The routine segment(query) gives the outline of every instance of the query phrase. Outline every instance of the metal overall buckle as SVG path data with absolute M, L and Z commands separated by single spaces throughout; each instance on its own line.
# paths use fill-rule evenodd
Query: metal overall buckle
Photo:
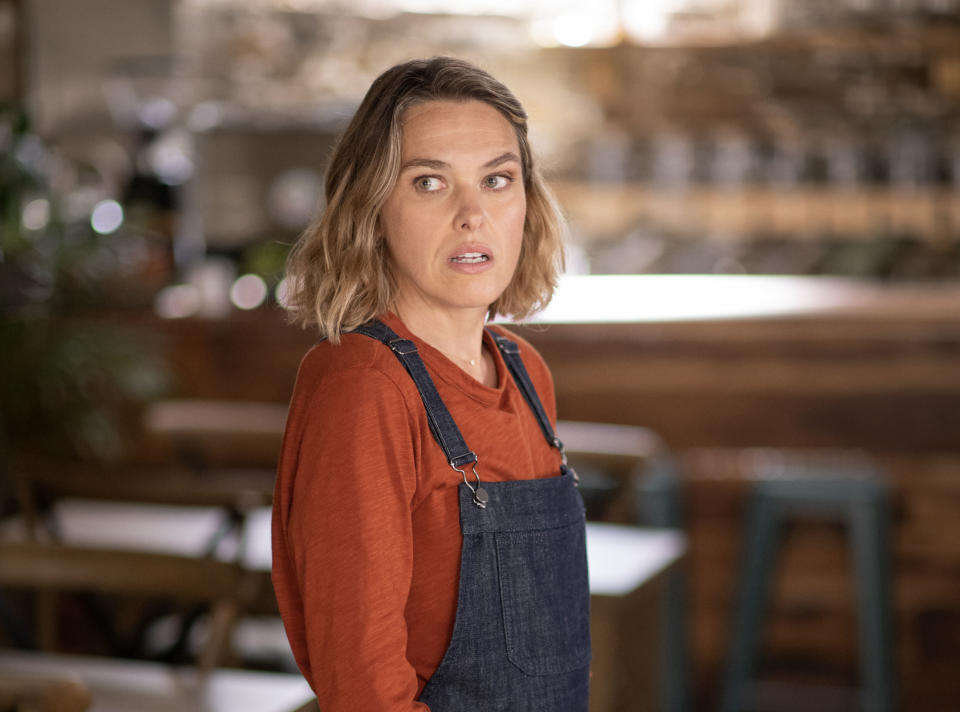
M 485 509 L 489 501 L 489 496 L 487 492 L 481 485 L 481 481 L 477 472 L 476 465 L 479 457 L 472 453 L 474 458 L 472 464 L 472 471 L 476 481 L 476 486 L 472 485 L 468 480 L 467 475 L 463 469 L 456 466 L 453 460 L 448 463 L 453 469 L 461 474 L 463 481 L 473 494 L 473 501 L 476 506 L 481 509 Z
M 561 455 L 561 469 L 571 473 L 575 487 L 579 487 L 580 479 L 574 468 L 568 465 L 568 462 L 563 443 L 558 437 L 554 436 L 553 444 L 559 451 Z

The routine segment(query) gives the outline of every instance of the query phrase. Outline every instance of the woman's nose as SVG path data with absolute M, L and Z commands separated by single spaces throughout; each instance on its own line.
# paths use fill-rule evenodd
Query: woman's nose
M 475 196 L 465 194 L 461 196 L 457 211 L 455 218 L 455 228 L 459 231 L 473 231 L 479 228 L 483 222 L 483 211 L 479 201 Z

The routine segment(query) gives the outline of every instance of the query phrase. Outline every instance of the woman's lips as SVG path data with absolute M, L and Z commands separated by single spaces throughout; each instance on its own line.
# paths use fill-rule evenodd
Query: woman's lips
M 490 250 L 484 245 L 468 245 L 460 248 L 448 258 L 448 263 L 455 271 L 466 274 L 472 274 L 484 271 L 493 265 L 493 257 Z
M 461 264 L 474 264 L 484 262 L 489 260 L 488 256 L 480 252 L 468 252 L 450 258 L 450 261 Z

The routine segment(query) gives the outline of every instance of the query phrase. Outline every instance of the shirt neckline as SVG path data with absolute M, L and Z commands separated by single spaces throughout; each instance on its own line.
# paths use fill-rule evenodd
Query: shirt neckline
M 466 395 L 486 406 L 494 405 L 503 394 L 511 377 L 499 349 L 488 331 L 484 328 L 483 339 L 484 346 L 492 355 L 497 375 L 497 387 L 490 387 L 476 380 L 442 352 L 411 332 L 397 315 L 389 311 L 379 317 L 400 336 L 414 342 L 432 377 L 438 378 L 462 392 Z

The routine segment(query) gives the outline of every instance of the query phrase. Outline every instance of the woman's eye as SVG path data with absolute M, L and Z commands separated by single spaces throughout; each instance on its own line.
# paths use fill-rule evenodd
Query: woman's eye
M 495 189 L 499 189 L 504 188 L 512 182 L 512 178 L 507 175 L 498 175 L 487 176 L 484 180 L 486 188 Z
M 416 179 L 415 184 L 418 189 L 425 192 L 432 192 L 438 190 L 442 185 L 442 184 L 439 178 L 432 176 L 423 176 Z

